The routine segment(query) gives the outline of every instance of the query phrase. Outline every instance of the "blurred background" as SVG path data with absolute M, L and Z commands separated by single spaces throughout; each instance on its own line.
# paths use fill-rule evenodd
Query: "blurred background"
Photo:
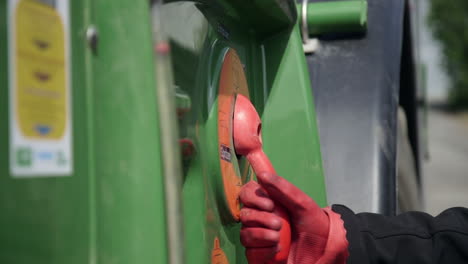
M 425 208 L 428 213 L 437 214 L 447 208 L 457 206 L 468 207 L 468 94 L 468 34 L 467 30 L 468 0 L 419 0 L 414 2 L 413 8 L 417 9 L 418 14 L 420 58 L 426 69 L 426 81 L 428 105 L 428 158 L 424 164 L 424 182 Z

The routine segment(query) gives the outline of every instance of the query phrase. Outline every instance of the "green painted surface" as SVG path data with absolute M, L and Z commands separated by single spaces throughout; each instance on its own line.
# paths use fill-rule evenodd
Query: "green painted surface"
M 336 1 L 307 3 L 307 24 L 309 35 L 317 35 L 331 33 L 361 33 L 366 31 L 367 25 L 367 0 L 352 0 L 350 1 Z M 302 5 L 298 4 L 298 12 L 301 22 L 302 16 Z
M 245 7 L 230 6 L 225 9 L 215 9 L 216 5 L 187 2 L 174 2 L 163 5 L 162 16 L 166 33 L 170 40 L 175 86 L 190 96 L 192 109 L 179 122 L 181 135 L 194 141 L 196 152 L 192 159 L 184 163 L 183 203 L 184 208 L 186 263 L 209 263 L 215 237 L 219 237 L 221 247 L 229 259 L 229 263 L 245 263 L 244 250 L 239 241 L 239 231 L 240 225 L 232 221 L 226 206 L 222 186 L 219 161 L 217 101 L 220 71 L 226 52 L 231 48 L 236 50 L 244 67 L 251 98 L 263 120 L 263 140 L 265 149 L 278 173 L 299 186 L 322 206 L 326 206 L 326 197 L 312 94 L 298 27 L 293 23 L 295 15 L 288 21 L 274 18 L 275 11 L 269 16 L 272 27 L 249 20 L 251 13 L 241 14 Z M 269 2 L 269 6 L 278 7 Z M 281 30 L 276 26 L 282 24 Z M 275 33 L 268 33 L 272 29 Z
M 263 139 L 265 151 L 270 158 L 276 169 L 278 174 L 284 177 L 302 189 L 321 206 L 326 206 L 326 198 L 318 132 L 312 94 L 311 93 L 309 77 L 305 59 L 302 50 L 302 44 L 298 25 L 290 32 L 284 33 L 265 42 L 265 53 L 267 69 L 267 75 L 275 76 L 267 85 L 269 89 L 265 107 L 262 117 L 263 125 Z M 279 58 L 275 57 L 276 54 L 282 54 Z M 271 68 L 274 64 L 277 68 Z
M 162 175 L 158 117 L 157 113 L 149 5 L 147 1 L 102 1 L 71 1 L 71 41 L 73 117 L 73 174 L 68 177 L 55 177 L 14 179 L 9 175 L 8 138 L 8 104 L 6 42 L 0 41 L 0 121 L 0 176 L 0 263 L 42 263 L 46 264 L 81 263 L 167 263 L 163 180 Z M 99 40 L 96 52 L 90 52 L 85 37 L 86 27 L 93 23 L 99 31 Z M 0 37 L 6 40 L 6 0 L 0 3 Z
M 157 111 L 149 5 L 148 1 L 101 1 L 93 1 L 95 24 L 99 32 L 99 43 L 93 59 L 93 89 L 92 89 L 94 152 L 96 183 L 97 263 L 166 263 L 164 196 L 159 135 L 159 125 Z

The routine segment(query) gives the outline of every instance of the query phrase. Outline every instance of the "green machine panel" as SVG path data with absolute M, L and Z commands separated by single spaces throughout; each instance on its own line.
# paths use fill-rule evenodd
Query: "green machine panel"
M 0 156 L 0 263 L 42 263 L 46 264 L 81 263 L 167 263 L 167 258 L 164 191 L 156 98 L 149 5 L 148 1 L 63 1 L 10 0 L 0 2 L 0 38 L 0 51 Z M 70 126 L 70 168 L 61 172 L 33 167 L 36 158 L 55 160 L 55 153 L 34 152 L 18 165 L 18 157 L 7 154 L 15 149 L 10 122 L 14 116 L 11 111 L 12 101 L 19 107 L 15 111 L 28 110 L 27 115 L 42 134 L 32 136 L 46 148 L 52 145 L 54 139 L 47 139 L 47 129 L 54 131 L 60 116 L 67 115 Z M 13 66 L 7 59 L 9 54 L 15 61 L 17 52 L 22 66 L 19 73 L 10 78 Z M 49 83 L 60 77 L 69 80 L 56 86 Z M 12 45 L 10 31 L 14 27 L 17 42 Z M 59 98 L 69 98 L 66 107 L 60 107 Z M 14 20 L 25 12 L 33 19 Z M 20 100 L 19 93 L 25 93 L 30 100 Z M 18 173 L 13 171 L 18 166 L 28 167 Z M 93 39 L 93 27 L 98 37 Z M 66 2 L 69 7 L 61 9 Z M 64 65 L 69 65 L 68 73 Z M 23 132 L 13 132 L 23 136 Z M 10 85 L 16 85 L 13 91 Z
M 64 33 L 67 26 L 63 23 L 67 17 L 63 12 L 58 20 L 59 12 L 55 6 L 35 1 L 1 1 L 0 6 L 0 59 L 0 144 L 0 263 L 87 263 L 90 258 L 90 242 L 93 238 L 91 220 L 93 214 L 91 204 L 93 179 L 90 175 L 91 169 L 89 156 L 89 129 L 84 108 L 86 97 L 85 49 L 83 36 L 76 33 L 84 29 L 85 4 L 81 2 L 74 2 L 70 9 L 80 11 L 69 17 L 69 21 L 73 26 L 69 27 L 71 40 L 67 41 Z M 29 162 L 21 163 L 19 159 L 10 153 L 16 153 L 16 147 L 9 143 L 14 139 L 9 123 L 15 117 L 10 108 L 12 102 L 10 88 L 11 82 L 31 78 L 28 74 L 37 72 L 51 75 L 50 79 L 62 77 L 66 73 L 70 82 L 69 94 L 73 101 L 70 105 L 72 123 L 71 140 L 73 160 L 71 172 L 63 174 L 40 172 L 40 169 L 31 169 L 19 176 L 12 175 L 13 167 L 29 166 Z M 57 39 L 50 39 L 54 36 L 48 32 L 36 32 L 43 27 L 32 28 L 36 22 L 28 20 L 22 22 L 14 18 L 26 13 L 27 16 L 43 16 L 52 20 L 51 24 L 45 24 L 60 32 Z M 28 88 L 34 84 L 17 82 L 17 94 L 22 93 L 43 92 L 54 91 L 54 87 L 49 87 L 47 79 L 42 86 Z M 64 63 L 70 65 L 70 72 L 54 73 L 56 65 L 53 57 L 63 64 L 57 68 L 63 68 Z M 33 101 L 25 101 L 19 108 L 29 108 L 34 111 L 42 111 L 41 106 L 35 105 Z M 19 56 L 27 57 L 21 67 L 27 68 L 27 74 L 21 75 L 21 69 L 15 68 L 11 62 L 24 60 Z M 8 30 L 15 30 L 17 36 L 12 47 L 12 34 L 8 35 Z M 48 55 L 50 43 L 60 47 Z M 72 49 L 67 45 L 72 42 L 77 44 Z M 71 52 L 70 57 L 66 59 L 65 50 Z M 12 72 L 16 73 L 16 78 L 10 78 Z M 32 153 L 30 159 L 35 159 L 36 153 Z M 65 110 L 50 110 L 52 112 Z M 29 143 L 24 146 L 29 147 Z

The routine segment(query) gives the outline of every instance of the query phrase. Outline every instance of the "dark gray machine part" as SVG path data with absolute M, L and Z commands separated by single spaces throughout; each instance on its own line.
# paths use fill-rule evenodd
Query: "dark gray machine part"
M 400 80 L 400 63 L 402 52 L 404 0 L 368 0 L 368 25 L 367 34 L 360 36 L 320 36 L 320 48 L 313 54 L 307 56 L 307 60 L 315 101 L 326 180 L 328 200 L 329 204 L 344 204 L 357 212 L 374 212 L 389 215 L 396 214 L 396 176 L 397 116 Z

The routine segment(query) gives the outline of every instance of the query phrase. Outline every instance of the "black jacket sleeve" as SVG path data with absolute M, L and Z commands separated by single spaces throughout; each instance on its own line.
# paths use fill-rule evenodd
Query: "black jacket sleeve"
M 369 213 L 362 213 L 356 214 L 344 206 L 340 205 L 333 205 L 332 210 L 341 215 L 346 229 L 350 255 L 347 263 L 358 263 L 362 264 L 371 263 L 458 263 L 468 263 L 468 209 L 459 207 L 446 210 L 436 217 L 420 212 L 409 212 L 394 216 L 386 216 Z

